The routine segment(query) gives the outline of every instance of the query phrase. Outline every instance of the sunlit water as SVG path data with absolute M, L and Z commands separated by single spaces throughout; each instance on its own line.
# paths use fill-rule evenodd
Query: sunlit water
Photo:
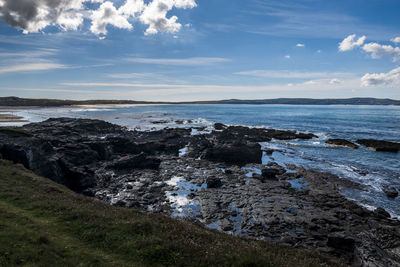
M 330 138 L 342 138 L 352 141 L 368 138 L 400 142 L 400 107 L 388 106 L 299 106 L 277 105 L 156 105 L 148 106 L 113 107 L 101 108 L 52 108 L 23 110 L 14 114 L 23 116 L 33 122 L 41 121 L 51 117 L 68 117 L 95 118 L 126 126 L 131 129 L 148 130 L 166 127 L 210 126 L 215 122 L 220 122 L 228 124 L 266 127 L 271 128 L 295 130 L 316 133 L 320 138 L 303 141 L 274 141 L 263 145 L 283 152 L 273 152 L 272 159 L 280 164 L 294 164 L 303 166 L 307 168 L 316 168 L 335 173 L 342 178 L 351 180 L 366 185 L 367 191 L 348 190 L 341 192 L 347 197 L 356 201 L 369 208 L 380 206 L 385 208 L 395 216 L 400 216 L 400 197 L 394 200 L 388 199 L 382 191 L 382 185 L 390 185 L 400 189 L 400 154 L 379 152 L 375 152 L 363 147 L 356 150 L 325 145 L 325 141 Z M 272 160 L 270 156 L 265 155 L 262 160 L 265 164 Z M 183 120 L 176 124 L 175 120 Z

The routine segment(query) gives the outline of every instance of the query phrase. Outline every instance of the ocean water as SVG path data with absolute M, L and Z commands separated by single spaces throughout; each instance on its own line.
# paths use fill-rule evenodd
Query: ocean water
M 394 217 L 400 217 L 400 197 L 396 199 L 390 199 L 381 191 L 384 185 L 393 186 L 400 190 L 400 153 L 389 153 L 372 151 L 364 147 L 356 150 L 325 145 L 325 141 L 330 138 L 342 138 L 352 141 L 368 138 L 400 142 L 400 107 L 392 106 L 311 106 L 277 105 L 152 105 L 144 106 L 108 107 L 49 108 L 22 110 L 15 113 L 35 122 L 52 117 L 73 117 L 101 119 L 137 130 L 153 130 L 165 127 L 176 127 L 207 126 L 210 130 L 214 122 L 221 122 L 226 124 L 251 126 L 311 132 L 319 136 L 319 138 L 310 140 L 274 141 L 261 145 L 276 149 L 272 156 L 264 155 L 262 160 L 266 165 L 271 159 L 282 165 L 290 164 L 319 169 L 337 174 L 341 178 L 355 181 L 366 186 L 363 190 L 343 190 L 342 194 L 368 208 L 382 207 L 389 211 Z

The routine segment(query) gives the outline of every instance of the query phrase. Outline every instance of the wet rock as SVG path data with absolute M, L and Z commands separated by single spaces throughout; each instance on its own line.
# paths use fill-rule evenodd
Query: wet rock
M 374 214 L 379 218 L 386 219 L 386 218 L 390 218 L 391 216 L 386 210 L 380 207 L 378 207 L 378 208 L 374 210 Z
M 160 160 L 156 158 L 152 158 L 148 157 L 145 153 L 142 153 L 138 155 L 131 155 L 120 158 L 108 165 L 108 168 L 116 170 L 121 170 L 142 169 L 158 169 L 160 164 Z
M 227 126 L 221 123 L 215 123 L 214 126 L 215 130 L 223 130 L 227 128 Z
M 230 175 L 233 174 L 233 171 L 229 169 L 226 169 L 225 171 L 225 175 L 226 174 Z
M 172 121 L 166 120 L 160 120 L 156 121 L 153 121 L 150 123 L 155 124 L 165 124 L 170 122 Z
M 261 163 L 262 153 L 260 144 L 252 143 L 248 144 L 244 143 L 235 143 L 232 144 L 217 145 L 211 148 L 207 149 L 204 158 L 211 161 L 228 163 L 229 164 L 234 164 L 242 166 L 251 163 Z
M 231 222 L 227 219 L 224 219 L 220 221 L 219 224 L 222 230 L 225 231 L 231 231 L 233 230 L 233 226 Z
M 279 175 L 281 175 L 285 173 L 286 172 L 285 168 L 279 165 L 278 163 L 274 162 L 270 162 L 266 165 L 269 167 L 273 169 L 276 169 L 277 170 Z
M 399 193 L 398 193 L 397 189 L 391 186 L 386 186 L 382 188 L 383 192 L 390 198 L 394 198 L 398 197 Z
M 286 164 L 286 168 L 289 170 L 296 170 L 297 166 L 293 164 Z
M 359 147 L 359 146 L 347 140 L 343 139 L 330 139 L 326 141 L 326 144 L 338 146 L 349 147 L 349 148 L 358 149 Z
M 361 139 L 356 141 L 358 143 L 365 146 L 370 148 L 376 151 L 383 152 L 387 152 L 398 153 L 396 152 L 400 151 L 400 143 L 397 143 L 379 140 L 369 139 Z
M 268 135 L 272 138 L 274 138 L 280 140 L 287 140 L 300 139 L 304 139 L 306 140 L 314 138 L 318 138 L 319 137 L 311 133 L 298 133 L 295 131 L 287 131 L 281 130 L 269 129 L 268 131 Z
M 262 182 L 264 182 L 268 180 L 273 180 L 277 181 L 279 179 L 276 176 L 280 174 L 280 171 L 278 169 L 272 168 L 265 168 L 263 169 L 262 170 L 262 175 L 261 173 Z
M 264 151 L 266 154 L 267 155 L 272 155 L 275 150 L 271 149 L 264 149 Z
M 220 179 L 216 177 L 209 177 L 209 179 L 208 177 L 206 181 L 207 187 L 208 188 L 218 188 L 222 186 L 222 184 L 221 179 Z

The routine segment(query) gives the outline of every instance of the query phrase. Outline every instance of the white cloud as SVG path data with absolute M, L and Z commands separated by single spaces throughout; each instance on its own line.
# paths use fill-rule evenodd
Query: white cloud
M 27 64 L 10 66 L 0 67 L 0 74 L 16 72 L 21 72 L 40 71 L 46 70 L 59 69 L 66 68 L 66 66 L 64 65 L 53 63 L 30 63 L 32 64 Z
M 298 79 L 315 79 L 328 78 L 345 77 L 349 77 L 354 75 L 350 73 L 331 72 L 333 73 L 327 72 L 302 72 L 296 71 L 278 70 L 280 71 L 272 70 L 253 70 L 249 71 L 244 71 L 235 73 L 235 74 L 267 78 L 275 78 Z
M 178 8 L 184 8 L 182 9 L 193 8 L 197 6 L 197 5 L 194 0 L 174 0 L 175 4 L 174 5 Z
M 128 22 L 127 18 L 121 15 L 114 6 L 112 2 L 107 1 L 102 4 L 101 5 L 98 10 L 94 11 L 91 16 L 92 22 L 90 29 L 94 34 L 98 35 L 102 34 L 106 36 L 107 32 L 106 26 L 109 24 L 114 26 L 118 28 L 132 30 L 132 25 Z
M 394 37 L 396 38 L 391 39 L 392 42 L 397 44 L 400 43 L 400 36 L 398 37 Z
M 335 78 L 335 79 L 330 80 L 330 82 L 329 83 L 333 85 L 338 84 L 342 83 L 341 82 L 340 80 Z
M 299 43 L 295 45 L 297 46 L 295 47 L 305 47 L 305 44 Z
M 308 81 L 307 81 L 302 84 L 306 85 L 312 85 L 316 84 L 316 81 L 312 80 Z
M 292 57 L 290 55 L 286 55 L 284 56 L 286 59 L 290 59 Z
M 118 10 L 119 13 L 125 15 L 129 17 L 129 16 L 136 17 L 136 15 L 144 10 L 145 6 L 145 4 L 143 0 L 126 0 L 125 4 L 121 6 Z
M 10 25 L 21 29 L 26 33 L 35 32 L 39 32 L 50 26 L 57 26 L 63 30 L 78 30 L 83 23 L 85 19 L 91 20 L 91 30 L 95 35 L 107 34 L 107 25 L 111 25 L 118 28 L 132 30 L 132 21 L 139 21 L 148 26 L 145 34 L 155 34 L 159 32 L 175 33 L 179 31 L 182 26 L 178 21 L 178 17 L 174 16 L 168 17 L 168 12 L 174 8 L 181 9 L 190 9 L 197 6 L 195 0 L 155 0 L 147 1 L 147 4 L 142 0 L 107 1 L 101 0 L 0 0 L 0 18 Z M 103 3 L 97 8 L 91 5 L 89 10 L 86 2 L 97 3 Z M 120 3 L 119 7 L 115 6 L 115 2 Z
M 383 85 L 390 86 L 400 86 L 400 67 L 394 69 L 387 73 L 371 73 L 373 74 L 368 73 L 364 75 L 361 79 L 361 86 L 365 87 L 374 86 L 379 86 Z
M 108 77 L 118 79 L 125 79 L 142 78 L 152 78 L 157 74 L 149 73 L 115 73 L 113 74 L 109 74 Z
M 339 42 L 339 51 L 341 51 L 341 52 L 353 50 L 354 48 L 359 47 L 364 44 L 365 40 L 366 40 L 366 36 L 363 36 L 359 38 L 356 40 L 356 34 L 352 34 L 354 35 L 350 35 L 344 39 L 340 44 Z
M 178 17 L 174 16 L 167 18 L 167 13 L 172 9 L 174 5 L 173 1 L 169 0 L 154 0 L 148 4 L 139 19 L 145 24 L 150 26 L 146 30 L 145 35 L 155 34 L 160 31 L 172 33 L 175 33 L 179 31 L 182 25 L 177 22 Z
M 28 59 L 44 57 L 56 55 L 58 52 L 58 50 L 54 49 L 40 49 L 31 51 L 11 52 L 0 52 L 0 57 L 7 57 L 15 59 L 22 58 Z
M 375 59 L 380 58 L 383 56 L 387 56 L 392 57 L 394 62 L 398 60 L 400 57 L 400 48 L 398 47 L 394 47 L 390 45 L 383 45 L 376 43 L 368 43 L 363 46 L 363 50 L 366 52 L 371 53 L 371 57 Z
M 28 1 L 24 0 L 2 0 L 0 6 L 0 16 L 4 21 L 12 26 L 22 29 L 25 33 L 34 32 L 38 32 L 51 25 L 56 25 L 65 30 L 76 30 L 83 22 L 83 15 L 82 10 L 84 9 L 83 2 L 98 2 L 101 0 L 68 0 L 70 1 L 60 0 L 45 1 L 39 0 L 32 0 Z
M 192 58 L 175 59 L 167 58 L 130 58 L 126 59 L 127 61 L 132 62 L 148 64 L 166 65 L 185 66 L 194 66 L 209 65 L 219 63 L 229 62 L 230 60 L 225 58 L 203 57 L 194 57 Z

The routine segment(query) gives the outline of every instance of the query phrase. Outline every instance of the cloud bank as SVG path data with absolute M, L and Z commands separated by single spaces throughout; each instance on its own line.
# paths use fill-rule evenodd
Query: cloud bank
M 376 86 L 384 85 L 393 86 L 400 86 L 400 67 L 398 67 L 394 69 L 387 73 L 374 73 L 370 74 L 368 73 L 364 75 L 361 79 L 361 84 L 363 87 Z
M 369 53 L 373 59 L 378 59 L 384 56 L 388 56 L 393 58 L 393 62 L 399 61 L 400 57 L 400 47 L 395 47 L 391 45 L 384 45 L 377 43 L 373 42 L 364 44 L 367 36 L 363 36 L 357 39 L 355 34 L 347 36 L 343 41 L 339 43 L 339 52 L 343 52 L 352 50 L 357 47 L 361 47 L 363 51 Z M 400 37 L 396 37 L 390 40 L 396 44 L 400 43 Z
M 361 37 L 356 41 L 356 34 L 354 34 L 347 37 L 340 43 L 339 47 L 339 51 L 348 51 L 353 49 L 356 47 L 361 47 L 363 51 L 370 54 L 372 59 L 377 59 L 381 58 L 385 56 L 392 57 L 393 62 L 400 61 L 400 47 L 396 46 L 388 45 L 384 45 L 374 42 L 364 44 L 366 38 L 365 36 Z M 382 86 L 400 86 L 400 67 L 398 67 L 386 73 L 368 73 L 364 75 L 361 79 L 361 87 Z M 396 44 L 396 45 L 400 43 L 400 37 L 396 37 L 390 40 L 390 41 Z
M 400 36 L 398 37 L 394 37 L 396 38 L 391 39 L 392 42 L 398 44 L 396 43 L 400 43 Z
M 392 57 L 394 62 L 400 59 L 400 48 L 398 47 L 394 47 L 390 45 L 383 45 L 376 43 L 369 43 L 364 45 L 362 49 L 366 52 L 371 54 L 371 57 L 375 59 L 382 58 L 380 57 L 387 56 Z
M 132 21 L 138 21 L 148 26 L 145 33 L 147 35 L 155 34 L 159 32 L 174 33 L 178 32 L 182 26 L 178 21 L 178 17 L 174 16 L 168 17 L 168 12 L 175 8 L 180 9 L 191 9 L 197 6 L 195 0 L 152 0 L 145 3 L 144 0 L 124 0 L 122 4 L 118 7 L 114 4 L 121 1 L 87 0 L 0 0 L 0 18 L 10 25 L 17 28 L 22 29 L 24 33 L 39 32 L 50 26 L 56 26 L 65 31 L 70 30 L 78 30 L 83 24 L 85 20 L 91 21 L 91 25 L 90 29 L 93 34 L 100 35 L 107 35 L 107 26 L 111 25 L 117 28 L 130 30 L 133 28 Z

